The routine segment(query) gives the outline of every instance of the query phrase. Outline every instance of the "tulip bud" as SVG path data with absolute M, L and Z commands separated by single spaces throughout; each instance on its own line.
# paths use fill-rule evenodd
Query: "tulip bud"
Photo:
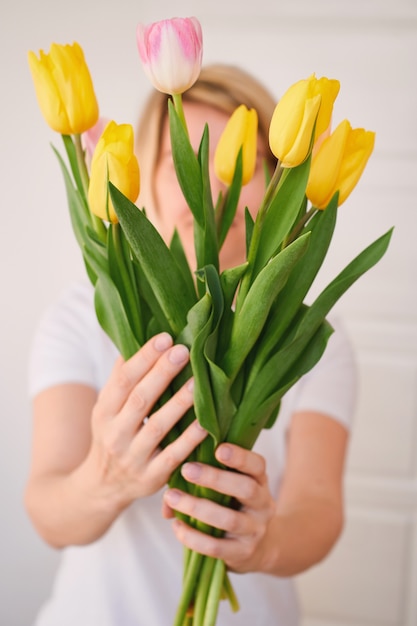
M 28 60 L 40 109 L 48 125 L 55 131 L 65 135 L 83 133 L 96 123 L 99 115 L 98 106 L 89 70 L 86 64 L 83 51 L 78 43 L 71 45 L 52 44 L 49 53 L 45 54 L 41 49 L 38 60 L 34 52 L 28 52 Z
M 329 127 L 334 103 L 339 90 L 339 81 L 326 78 L 315 79 L 314 73 L 310 78 L 299 81 L 290 87 L 277 104 L 270 124 L 269 139 L 271 151 L 280 160 L 282 167 L 295 167 L 306 160 L 315 137 L 320 135 Z
M 319 209 L 326 208 L 334 194 L 339 191 L 338 205 L 341 205 L 347 198 L 357 183 L 373 150 L 376 133 L 359 128 L 353 130 L 348 120 L 343 120 L 335 130 L 323 143 L 317 153 L 313 156 L 306 193 L 313 206 Z
M 214 165 L 216 176 L 224 183 L 229 186 L 232 182 L 239 150 L 242 148 L 242 163 L 243 167 L 242 176 L 242 185 L 247 184 L 253 176 L 256 166 L 258 117 L 255 109 L 248 110 L 245 105 L 240 105 L 234 112 L 228 121 L 217 145 L 214 157 Z
M 199 22 L 195 17 L 189 18 L 176 18 L 160 21 L 146 26 L 139 23 L 137 30 L 137 41 L 139 52 L 143 65 L 146 74 L 156 89 L 164 93 L 172 94 L 181 94 L 192 86 L 200 74 L 202 59 L 202 30 Z
M 108 186 L 109 180 L 127 197 L 134 203 L 139 195 L 140 175 L 138 161 L 133 151 L 134 147 L 133 127 L 128 124 L 117 125 L 113 120 L 106 127 L 97 144 L 92 160 L 88 198 L 90 209 L 95 215 L 106 221 L 117 223 L 118 219 L 109 195 Z

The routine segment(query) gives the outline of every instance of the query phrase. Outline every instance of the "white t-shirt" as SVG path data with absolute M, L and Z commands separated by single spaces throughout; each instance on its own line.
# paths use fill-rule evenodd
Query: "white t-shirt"
M 168 521 L 161 517 L 162 490 L 153 496 L 135 502 L 122 513 L 103 537 L 88 546 L 64 548 L 51 596 L 34 622 L 35 626 L 170 626 L 180 597 L 182 569 L 182 547 L 175 539 Z M 29 385 L 31 395 L 54 385 L 72 382 L 88 384 L 99 391 L 107 379 L 117 356 L 117 351 L 96 320 L 93 302 L 93 291 L 89 283 L 79 283 L 64 292 L 58 303 L 45 314 L 35 337 L 30 360 Z M 288 392 L 282 402 L 279 416 L 273 428 L 262 432 L 254 448 L 266 458 L 271 491 L 277 495 L 286 457 L 286 434 L 294 411 L 311 410 L 329 415 L 349 429 L 355 396 L 355 368 L 349 343 L 338 322 L 331 320 L 337 331 L 331 336 L 322 360 Z M 231 580 L 241 606 L 239 613 L 232 613 L 227 602 L 221 603 L 217 626 L 298 626 L 298 608 L 292 580 L 248 572 L 244 575 L 230 574 Z

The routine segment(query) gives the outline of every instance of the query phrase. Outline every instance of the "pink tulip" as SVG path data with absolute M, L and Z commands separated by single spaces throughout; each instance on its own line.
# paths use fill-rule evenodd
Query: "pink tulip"
M 188 18 L 175 18 L 159 21 L 146 26 L 139 23 L 137 30 L 137 41 L 139 52 L 143 65 L 146 74 L 156 89 L 162 92 L 173 95 L 182 93 L 192 86 L 200 74 L 202 59 L 202 30 L 199 21 L 193 17 Z

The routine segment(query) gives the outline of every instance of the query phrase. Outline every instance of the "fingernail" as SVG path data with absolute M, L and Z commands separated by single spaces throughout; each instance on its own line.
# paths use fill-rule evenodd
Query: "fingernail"
M 189 356 L 189 352 L 186 346 L 180 344 L 173 347 L 169 354 L 169 360 L 174 364 L 180 364 L 187 361 Z
M 164 495 L 164 498 L 169 505 L 173 506 L 179 502 L 180 498 L 180 493 L 175 490 L 171 489 L 167 491 L 166 491 Z
M 173 341 L 171 336 L 167 333 L 162 333 L 156 337 L 154 343 L 154 348 L 158 351 L 162 352 L 164 351 L 171 346 Z
M 187 383 L 187 387 L 190 392 L 193 392 L 194 388 L 194 378 L 191 378 Z
M 228 461 L 231 459 L 232 455 L 232 451 L 231 447 L 226 444 L 219 447 L 216 454 L 217 458 L 221 461 Z
M 192 480 L 196 480 L 201 474 L 201 468 L 198 464 L 189 462 L 184 464 L 181 469 L 181 472 L 186 479 Z

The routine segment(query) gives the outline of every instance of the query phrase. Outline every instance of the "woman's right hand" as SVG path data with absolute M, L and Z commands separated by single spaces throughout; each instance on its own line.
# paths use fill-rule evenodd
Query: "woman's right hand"
M 189 361 L 189 351 L 184 345 L 173 345 L 172 338 L 166 333 L 161 333 L 150 340 L 129 360 L 118 359 L 107 383 L 99 394 L 92 416 L 92 438 L 90 450 L 85 462 L 98 482 L 98 491 L 110 507 L 121 510 L 135 499 L 153 494 L 166 484 L 171 474 L 208 434 L 195 421 L 174 441 L 161 450 L 160 443 L 193 404 L 193 379 L 188 380 L 167 402 L 148 417 L 151 410 L 167 387 Z
M 162 449 L 159 444 L 193 404 L 192 379 L 188 382 L 162 406 L 149 415 L 164 391 L 190 360 L 186 346 L 176 345 L 168 334 L 162 333 L 152 338 L 129 360 L 118 359 L 108 381 L 98 396 L 92 387 L 77 383 L 59 384 L 41 391 L 34 399 L 34 420 L 31 469 L 25 494 L 26 507 L 35 526 L 46 541 L 56 547 L 90 543 L 103 535 L 124 508 L 136 499 L 153 494 L 166 484 L 171 474 L 206 436 L 195 420 L 171 443 Z

